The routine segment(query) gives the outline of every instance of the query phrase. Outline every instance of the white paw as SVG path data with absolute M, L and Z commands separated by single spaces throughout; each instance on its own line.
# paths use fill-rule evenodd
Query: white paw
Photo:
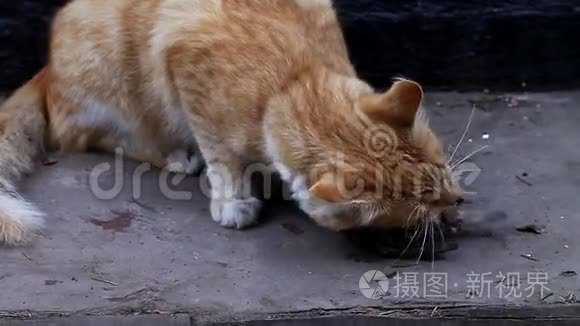
M 168 164 L 167 163 L 166 169 L 170 172 L 175 173 L 186 174 L 190 175 L 199 173 L 204 167 L 205 163 L 200 153 L 196 153 L 188 157 L 188 153 L 184 150 L 178 150 L 170 154 L 167 160 Z
M 246 199 L 242 199 L 220 200 L 216 199 L 211 201 L 211 214 L 214 221 L 224 227 L 229 228 L 244 229 L 257 223 L 262 206 L 262 202 L 254 197 Z

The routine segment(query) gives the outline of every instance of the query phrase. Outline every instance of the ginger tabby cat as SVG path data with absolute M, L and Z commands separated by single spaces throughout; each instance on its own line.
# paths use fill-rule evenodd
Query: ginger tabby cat
M 62 9 L 53 22 L 49 62 L 34 78 L 14 93 L 0 108 L 0 243 L 11 245 L 20 243 L 42 226 L 44 215 L 15 191 L 14 182 L 23 173 L 32 169 L 35 156 L 48 148 L 69 152 L 85 151 L 93 147 L 111 152 L 120 147 L 128 157 L 176 172 L 193 173 L 205 162 L 211 186 L 211 216 L 223 227 L 244 228 L 257 222 L 262 202 L 245 191 L 244 169 L 254 161 L 273 166 L 288 183 L 301 207 L 320 225 L 333 230 L 342 230 L 360 227 L 398 227 L 422 223 L 460 200 L 460 190 L 452 178 L 442 146 L 419 113 L 423 93 L 419 84 L 400 79 L 385 93 L 376 92 L 355 74 L 330 0 L 74 0 Z M 372 132 L 379 130 L 387 150 L 380 156 L 371 147 L 377 145 Z

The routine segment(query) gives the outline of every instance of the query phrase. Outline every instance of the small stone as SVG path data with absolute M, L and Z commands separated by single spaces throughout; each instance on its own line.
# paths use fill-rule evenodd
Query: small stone
M 537 234 L 538 235 L 542 234 L 544 232 L 543 228 L 533 224 L 532 224 L 517 228 L 516 230 L 520 232 Z
M 531 261 L 539 262 L 539 259 L 535 258 L 531 253 L 527 253 L 525 254 L 521 254 L 520 256 L 527 259 Z
M 484 140 L 488 140 L 490 139 L 490 135 L 488 133 L 484 133 L 482 136 L 483 141 Z
M 472 143 L 473 141 L 473 139 L 468 139 L 468 142 Z
M 50 157 L 45 157 L 44 159 L 43 157 L 42 164 L 45 166 L 50 166 L 54 165 L 58 163 L 58 160 L 55 159 Z
M 577 276 L 577 272 L 575 271 L 569 270 L 571 271 L 563 271 L 561 274 L 562 276 L 567 277 L 573 277 Z
M 564 247 L 568 249 L 569 247 L 569 245 L 565 244 Z

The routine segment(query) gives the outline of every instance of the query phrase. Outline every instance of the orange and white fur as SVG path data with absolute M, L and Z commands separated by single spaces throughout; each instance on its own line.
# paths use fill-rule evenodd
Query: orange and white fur
M 335 231 L 365 226 L 390 227 L 419 223 L 457 202 L 460 193 L 451 176 L 441 144 L 418 112 L 423 94 L 419 84 L 400 79 L 385 93 L 377 92 L 357 76 L 350 62 L 339 25 L 330 0 L 74 0 L 62 9 L 53 22 L 49 62 L 34 78 L 14 93 L 0 108 L 0 244 L 19 244 L 43 224 L 43 214 L 14 191 L 14 183 L 19 176 L 33 168 L 34 157 L 49 148 L 66 152 L 85 151 L 90 148 L 112 151 L 120 146 L 128 157 L 177 172 L 193 173 L 205 161 L 212 189 L 211 211 L 212 219 L 224 227 L 243 228 L 256 224 L 262 201 L 242 191 L 244 170 L 250 163 L 260 162 L 274 166 L 291 187 L 300 206 L 319 224 Z M 393 135 L 391 151 L 380 157 L 368 151 L 368 131 L 382 128 Z M 357 194 L 341 190 L 362 180 L 365 184 Z

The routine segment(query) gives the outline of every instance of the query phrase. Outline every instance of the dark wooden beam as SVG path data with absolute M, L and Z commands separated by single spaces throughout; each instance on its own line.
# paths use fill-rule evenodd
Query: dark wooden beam
M 361 75 L 377 87 L 387 87 L 393 76 L 404 76 L 415 79 L 431 87 L 445 87 L 457 89 L 522 89 L 570 88 L 580 85 L 580 2 L 573 0 L 513 0 L 495 1 L 383 0 L 335 0 L 352 58 Z M 17 1 L 0 1 L 0 90 L 12 90 L 34 74 L 45 63 L 50 20 L 54 13 L 67 0 L 21 0 Z
M 343 26 L 346 34 L 352 57 L 360 73 L 375 85 L 384 86 L 392 75 L 404 75 L 432 86 L 460 88 L 522 89 L 568 88 L 580 85 L 580 2 L 573 0 L 440 1 L 436 0 L 399 1 L 359 0 L 336 0 Z

